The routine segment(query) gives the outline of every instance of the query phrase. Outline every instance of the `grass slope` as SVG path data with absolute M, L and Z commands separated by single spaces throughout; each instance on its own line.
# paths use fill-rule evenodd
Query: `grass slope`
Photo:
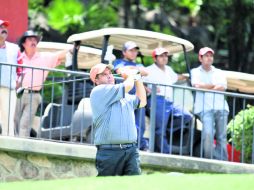
M 71 179 L 58 180 L 36 181 L 11 182 L 5 183 L 0 183 L 0 190 L 12 190 L 16 189 L 23 190 L 30 190 L 34 189 L 39 190 L 43 189 L 54 190 L 119 190 L 132 190 L 136 189 L 141 190 L 161 190 L 165 189 L 180 190 L 233 190 L 243 190 L 254 189 L 254 174 L 184 174 L 172 173 L 170 174 L 157 174 L 136 176 L 118 177 L 90 177 Z

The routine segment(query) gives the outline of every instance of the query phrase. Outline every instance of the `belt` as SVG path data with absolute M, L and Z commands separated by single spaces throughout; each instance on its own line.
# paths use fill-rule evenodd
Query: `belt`
M 40 90 L 38 91 L 25 89 L 24 92 L 29 93 L 40 93 L 41 91 Z
M 110 144 L 96 145 L 97 149 L 124 149 L 132 147 L 136 147 L 136 143 L 127 143 L 123 144 Z

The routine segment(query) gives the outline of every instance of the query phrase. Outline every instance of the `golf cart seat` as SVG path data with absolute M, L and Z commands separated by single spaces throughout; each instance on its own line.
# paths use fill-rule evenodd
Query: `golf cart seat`
M 191 121 L 185 124 L 184 125 L 182 130 L 181 127 L 176 127 L 176 129 L 173 125 L 172 133 L 172 142 L 171 149 L 173 154 L 176 154 L 187 155 L 193 150 L 191 150 L 193 147 L 194 124 L 195 119 L 193 118 Z M 171 132 L 171 128 L 170 124 L 171 122 L 169 120 L 167 129 L 168 135 L 169 136 L 171 136 L 170 134 Z M 181 137 L 181 132 L 182 134 L 182 140 Z M 170 143 L 170 138 L 169 141 Z
M 42 138 L 59 139 L 62 137 L 71 135 L 70 134 L 70 127 L 72 116 L 72 106 L 70 105 L 66 105 L 62 106 L 61 104 L 51 103 L 47 105 L 47 106 L 42 117 L 41 124 L 41 128 L 40 135 Z
M 74 113 L 73 118 L 71 123 L 71 127 L 76 130 L 79 131 L 82 137 L 83 139 L 84 137 L 85 142 L 90 143 L 92 142 L 92 135 L 91 137 L 92 131 L 92 112 L 90 102 L 90 98 L 83 98 L 80 102 L 77 109 Z
M 92 124 L 92 116 L 90 108 L 89 110 L 90 103 L 89 101 L 89 105 L 87 105 L 88 103 L 87 99 L 89 100 L 89 98 L 84 98 L 80 102 L 77 110 L 72 115 L 72 106 L 70 105 L 65 105 L 63 106 L 59 104 L 52 103 L 48 105 L 46 109 L 42 118 L 41 127 L 41 137 L 43 138 L 58 139 L 70 139 L 70 138 L 79 136 L 80 137 L 86 137 L 87 133 L 90 128 L 89 128 Z

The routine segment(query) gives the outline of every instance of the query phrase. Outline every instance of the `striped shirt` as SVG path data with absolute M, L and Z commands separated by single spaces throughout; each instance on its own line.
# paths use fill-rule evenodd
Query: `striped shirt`
M 109 144 L 117 144 L 132 143 L 136 142 L 137 138 L 137 132 L 135 124 L 134 109 L 138 108 L 139 102 L 139 98 L 135 95 L 131 95 L 124 92 L 125 89 L 123 83 L 118 84 L 114 85 L 109 84 L 96 86 L 92 91 L 90 97 L 91 104 L 93 116 L 93 124 L 95 132 L 94 145 Z

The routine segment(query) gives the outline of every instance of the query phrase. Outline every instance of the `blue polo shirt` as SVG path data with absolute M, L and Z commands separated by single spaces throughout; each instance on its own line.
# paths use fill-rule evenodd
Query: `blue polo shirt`
M 95 137 L 94 142 L 95 145 L 108 144 L 117 144 L 132 143 L 136 142 L 137 138 L 137 132 L 135 122 L 134 110 L 138 108 L 140 101 L 136 95 L 132 95 L 125 93 L 125 88 L 122 82 L 121 84 L 111 85 L 109 84 L 96 86 L 92 91 L 90 97 L 91 104 L 93 116 L 93 125 L 95 133 Z
M 115 71 L 120 68 L 127 66 L 143 67 L 145 67 L 141 64 L 140 64 L 130 61 L 123 59 L 116 59 L 113 64 L 114 65 L 114 69 Z M 136 89 L 134 85 L 133 89 L 128 93 L 130 94 L 134 94 L 136 93 Z

